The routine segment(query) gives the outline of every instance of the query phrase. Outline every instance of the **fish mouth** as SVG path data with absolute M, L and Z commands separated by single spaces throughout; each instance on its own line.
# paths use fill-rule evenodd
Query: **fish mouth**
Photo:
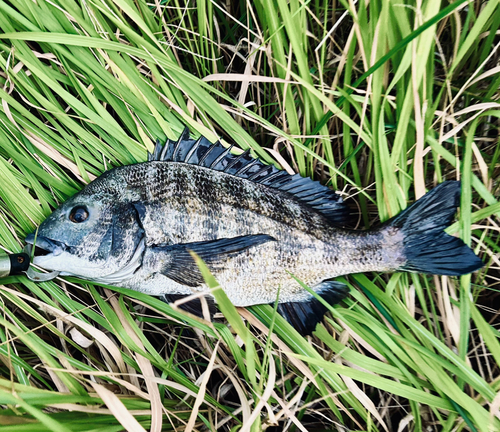
M 57 256 L 63 253 L 67 249 L 67 245 L 63 243 L 40 235 L 36 236 L 32 233 L 25 238 L 25 242 L 29 244 L 35 245 L 34 257 L 42 256 L 46 256 L 50 254 Z

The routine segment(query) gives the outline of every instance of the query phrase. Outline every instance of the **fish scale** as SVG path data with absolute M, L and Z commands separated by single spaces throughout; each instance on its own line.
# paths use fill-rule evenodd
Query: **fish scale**
M 330 280 L 336 276 L 368 271 L 408 271 L 459 276 L 479 269 L 483 263 L 461 240 L 448 235 L 443 231 L 452 221 L 459 201 L 460 187 L 458 182 L 444 182 L 397 216 L 378 227 L 367 231 L 343 229 L 348 216 L 348 209 L 338 194 L 310 179 L 288 174 L 251 157 L 248 152 L 235 156 L 219 143 L 212 144 L 203 137 L 193 141 L 186 130 L 178 140 L 156 145 L 147 162 L 113 169 L 103 174 L 62 205 L 40 225 L 36 242 L 46 252 L 35 256 L 35 263 L 45 269 L 160 296 L 169 301 L 200 291 L 210 297 L 210 292 L 189 252 L 194 251 L 204 260 L 232 302 L 237 306 L 279 302 L 278 311 L 302 334 L 311 333 L 326 311 L 325 307 L 296 281 L 295 276 L 331 304 L 340 302 L 349 293 L 346 285 Z M 197 303 L 188 310 L 202 313 Z M 34 244 L 34 234 L 25 240 Z

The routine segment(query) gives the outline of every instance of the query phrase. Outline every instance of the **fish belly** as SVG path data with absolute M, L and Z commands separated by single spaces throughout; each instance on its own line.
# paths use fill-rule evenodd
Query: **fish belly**
M 329 265 L 329 261 L 324 255 L 324 244 L 318 241 L 310 243 L 307 248 L 303 246 L 299 248 L 289 240 L 281 242 L 277 240 L 249 248 L 235 256 L 228 257 L 214 264 L 209 263 L 209 268 L 233 304 L 237 306 L 245 306 L 264 303 L 273 303 L 279 297 L 279 302 L 302 301 L 310 297 L 309 293 L 296 282 L 292 275 L 312 287 L 321 282 L 332 270 Z M 153 295 L 174 294 L 182 294 L 187 295 L 200 291 L 209 294 L 209 289 L 206 284 L 202 283 L 196 286 L 190 286 L 177 282 L 161 272 L 164 264 L 172 259 L 170 253 L 165 254 L 161 251 L 154 252 L 146 250 L 141 268 L 132 278 L 124 282 L 126 287 Z

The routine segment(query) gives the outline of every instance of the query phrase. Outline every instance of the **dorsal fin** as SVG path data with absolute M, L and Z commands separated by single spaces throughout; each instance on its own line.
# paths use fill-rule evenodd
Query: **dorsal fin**
M 300 174 L 290 175 L 285 171 L 279 170 L 272 165 L 266 165 L 261 161 L 250 156 L 249 150 L 237 156 L 230 153 L 231 148 L 226 148 L 218 141 L 212 145 L 204 136 L 196 140 L 189 138 L 189 129 L 186 127 L 177 141 L 167 140 L 163 146 L 157 139 L 154 151 L 148 155 L 148 161 L 160 161 L 181 162 L 200 166 L 223 172 L 277 189 L 289 193 L 302 202 L 307 204 L 324 215 L 330 222 L 338 226 L 344 225 L 348 220 L 349 210 L 338 194 L 316 181 L 300 176 Z

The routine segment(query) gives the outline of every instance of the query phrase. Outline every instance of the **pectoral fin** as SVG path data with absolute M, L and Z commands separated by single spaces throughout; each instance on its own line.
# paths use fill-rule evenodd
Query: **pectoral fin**
M 217 269 L 218 271 L 222 270 L 228 259 L 237 255 L 252 247 L 257 246 L 270 241 L 277 241 L 272 237 L 265 234 L 259 234 L 255 235 L 251 235 L 219 239 L 211 241 L 195 242 L 190 243 L 152 247 L 149 255 L 157 258 L 162 264 L 159 272 L 178 283 L 192 287 L 200 286 L 203 282 L 203 278 L 197 266 L 190 253 L 192 251 L 199 255 L 211 270 Z

